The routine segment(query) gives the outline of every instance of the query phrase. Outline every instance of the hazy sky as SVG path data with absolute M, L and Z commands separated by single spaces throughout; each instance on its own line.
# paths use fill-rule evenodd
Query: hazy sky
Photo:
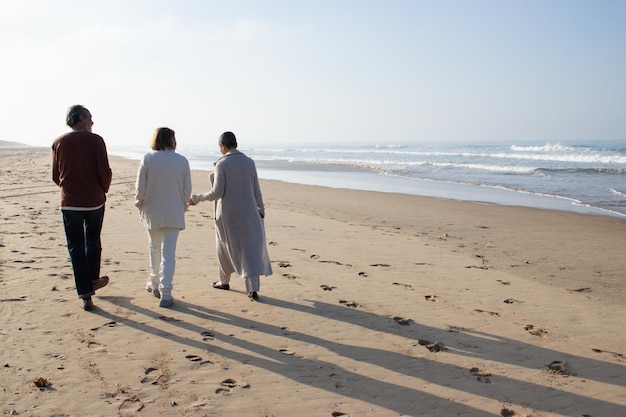
M 215 143 L 221 131 L 234 130 L 241 143 L 314 142 L 499 141 L 503 142 L 612 139 L 626 139 L 626 0 L 458 0 L 377 0 L 248 1 L 226 0 L 65 1 L 0 0 L 0 139 L 45 146 L 65 130 L 65 111 L 70 104 L 84 104 L 94 114 L 94 132 L 101 134 L 110 146 L 124 144 L 148 144 L 155 127 L 168 126 L 176 130 L 179 143 Z

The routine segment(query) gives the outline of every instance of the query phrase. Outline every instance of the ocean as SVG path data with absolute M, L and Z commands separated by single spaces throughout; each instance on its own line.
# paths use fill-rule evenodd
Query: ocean
M 626 217 L 626 141 L 604 141 L 591 144 L 567 144 L 560 142 L 537 144 L 457 144 L 443 143 L 357 144 L 268 145 L 248 147 L 241 143 L 239 149 L 255 160 L 260 178 L 332 187 L 409 194 L 493 204 L 520 206 L 622 217 Z M 221 157 L 215 143 L 204 145 L 179 145 L 177 151 L 187 157 L 193 169 L 212 170 L 214 161 Z M 147 147 L 109 148 L 110 154 L 138 160 L 151 149 Z

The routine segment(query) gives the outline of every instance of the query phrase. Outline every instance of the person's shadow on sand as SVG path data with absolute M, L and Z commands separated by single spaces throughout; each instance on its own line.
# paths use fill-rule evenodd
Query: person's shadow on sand
M 211 330 L 208 334 L 207 329 L 185 320 L 171 320 L 159 313 L 133 304 L 133 298 L 104 296 L 99 298 L 144 316 L 168 321 L 174 328 L 171 332 L 161 330 L 146 323 L 114 315 L 100 308 L 95 313 L 109 320 L 201 350 L 207 350 L 206 338 L 202 339 L 207 334 L 221 342 L 238 346 L 238 352 L 210 343 L 210 352 L 241 363 L 251 364 L 291 379 L 299 383 L 334 392 L 341 389 L 341 395 L 378 405 L 403 414 L 414 415 L 415 411 L 441 407 L 442 398 L 419 389 L 378 379 L 340 367 L 333 363 L 299 356 L 296 352 L 288 352 Z M 424 380 L 426 385 L 432 383 L 468 392 L 480 396 L 488 396 L 505 403 L 514 398 L 516 402 L 532 404 L 535 409 L 537 392 L 546 391 L 546 387 L 519 380 L 509 376 L 496 376 L 490 384 L 466 383 L 471 370 L 421 357 L 375 348 L 339 343 L 308 334 L 298 329 L 289 329 L 252 320 L 247 317 L 213 310 L 184 301 L 177 301 L 171 310 L 197 318 L 238 327 L 274 336 L 297 340 L 326 349 L 351 360 L 381 367 L 408 377 Z M 523 366 L 514 353 L 522 348 L 535 359 L 532 367 L 540 372 L 544 364 L 556 358 L 579 365 L 583 368 L 597 370 L 593 375 L 581 375 L 607 384 L 626 383 L 617 374 L 623 373 L 623 367 L 608 363 L 569 355 L 548 349 L 540 348 L 517 341 L 477 332 L 461 332 L 455 333 L 422 325 L 400 326 L 391 319 L 353 308 L 312 301 L 312 307 L 263 296 L 263 302 L 272 306 L 361 326 L 369 332 L 378 331 L 405 337 L 410 345 L 422 337 L 446 341 L 453 335 L 455 340 L 443 354 L 467 355 L 482 361 L 495 361 Z M 559 395 L 572 406 L 583 402 L 596 410 L 610 410 L 619 407 L 614 404 L 558 389 L 550 388 L 550 395 Z M 485 411 L 460 403 L 454 403 L 455 411 L 461 415 L 485 415 Z M 480 346 L 488 348 L 491 357 L 480 356 L 479 349 L 460 349 L 456 346 Z M 197 334 L 198 340 L 182 336 L 176 332 L 175 327 Z M 413 398 L 412 402 L 398 401 L 398 398 Z M 445 376 L 453 374 L 458 375 L 457 379 L 451 380 Z M 249 350 L 252 354 L 241 353 L 241 349 Z

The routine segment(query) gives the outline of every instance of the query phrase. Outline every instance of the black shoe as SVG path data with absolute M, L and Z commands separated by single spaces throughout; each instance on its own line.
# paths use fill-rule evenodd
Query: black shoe
M 84 298 L 82 299 L 83 303 L 83 309 L 86 311 L 92 311 L 95 307 L 91 297 L 87 297 L 89 298 Z
M 257 292 L 252 292 L 248 294 L 249 298 L 254 301 L 258 301 L 259 300 L 259 296 L 258 296 Z
M 217 281 L 212 283 L 212 287 L 218 289 L 225 290 L 229 290 L 230 288 L 229 284 L 221 284 L 220 281 Z M 218 284 L 219 282 L 219 286 Z

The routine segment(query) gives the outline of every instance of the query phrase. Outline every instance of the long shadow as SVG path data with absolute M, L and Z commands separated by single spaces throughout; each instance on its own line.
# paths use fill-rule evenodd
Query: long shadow
M 540 409 L 539 402 L 541 397 L 552 398 L 559 394 L 565 403 L 573 405 L 582 404 L 596 411 L 610 409 L 623 411 L 623 407 L 616 404 L 580 395 L 551 387 L 550 388 L 505 376 L 494 376 L 495 384 L 486 385 L 481 383 L 465 384 L 455 387 L 445 375 L 457 375 L 461 377 L 469 375 L 469 370 L 453 365 L 379 349 L 337 343 L 326 339 L 322 339 L 292 329 L 290 337 L 310 344 L 324 347 L 342 356 L 389 369 L 389 363 L 393 363 L 397 366 L 390 370 L 412 377 L 423 378 L 423 369 L 435 367 L 442 372 L 431 373 L 430 382 L 471 393 L 480 396 L 486 396 L 505 403 L 514 398 L 515 402 L 532 404 L 533 408 Z M 342 320 L 354 325 L 368 324 L 363 329 L 392 333 L 407 338 L 404 326 L 400 326 L 388 318 L 359 310 L 331 304 L 315 302 L 316 308 L 263 297 L 264 302 L 280 307 L 317 315 L 321 317 Z M 513 340 L 489 335 L 477 337 L 470 334 L 465 336 L 466 342 L 460 343 L 496 343 L 495 350 L 508 362 L 519 365 L 510 359 L 515 356 L 514 352 L 522 346 L 526 348 L 535 349 L 530 355 L 540 352 L 549 354 L 556 353 L 559 360 L 565 355 L 557 351 L 540 348 Z M 204 308 L 188 304 L 190 312 L 200 318 L 213 319 L 222 318 L 224 323 L 237 322 L 239 326 L 256 330 L 276 336 L 284 335 L 284 330 L 277 326 L 257 323 L 246 318 L 220 312 L 216 313 Z M 436 335 L 443 336 L 437 340 L 460 334 L 417 324 L 411 332 L 417 333 L 424 332 L 431 336 Z M 497 360 L 492 357 L 483 357 L 457 349 L 450 349 L 450 353 L 462 354 L 475 357 L 479 360 Z M 594 364 L 602 364 L 601 372 L 608 372 L 616 365 L 608 363 L 591 360 Z M 620 378 L 613 368 L 613 376 L 606 375 L 609 384 Z M 531 368 L 540 372 L 544 367 L 545 362 L 538 359 L 537 367 Z M 566 358 L 588 359 L 566 354 Z M 554 406 L 550 405 L 545 411 L 553 411 Z M 237 341 L 238 346 L 247 342 Z M 541 404 L 551 404 L 550 400 Z M 576 412 L 581 407 L 577 405 Z M 419 335 L 415 334 L 415 341 Z
M 134 329 L 222 356 L 246 364 L 250 364 L 291 379 L 299 383 L 380 406 L 404 415 L 424 415 L 415 413 L 424 407 L 441 408 L 442 401 L 449 401 L 409 387 L 374 379 L 340 367 L 328 362 L 285 355 L 274 349 L 211 330 L 218 340 L 244 348 L 258 355 L 251 355 L 233 351 L 188 338 L 182 337 L 175 333 L 164 331 L 150 325 L 109 313 L 99 308 L 94 313 L 108 320 L 118 322 Z M 178 301 L 172 310 L 193 315 L 198 318 L 221 322 L 246 328 L 253 327 L 257 330 L 266 333 L 281 330 L 276 327 L 253 321 L 237 316 L 215 312 L 205 308 Z M 154 319 L 160 319 L 162 315 L 133 304 L 131 297 L 100 296 L 113 304 Z M 483 410 L 451 401 L 455 415 L 464 416 L 489 415 Z M 166 321 L 173 326 L 200 334 L 208 329 L 183 321 Z M 347 352 L 353 351 L 355 347 L 336 345 L 335 350 Z M 328 372 L 328 378 L 319 379 L 318 374 Z M 379 351 L 381 355 L 389 352 Z M 407 398 L 413 399 L 409 404 Z M 420 372 L 416 369 L 416 375 Z
M 352 325 L 359 325 L 369 330 L 375 330 L 414 339 L 435 339 L 451 346 L 447 341 L 454 338 L 456 345 L 465 346 L 473 346 L 472 350 L 468 348 L 462 349 L 458 348 L 449 350 L 451 353 L 468 356 L 483 360 L 489 360 L 521 366 L 520 358 L 515 352 L 523 351 L 538 360 L 537 365 L 531 369 L 543 369 L 546 361 L 562 361 L 574 364 L 580 368 L 593 368 L 596 372 L 592 375 L 579 375 L 586 379 L 593 380 L 611 385 L 626 387 L 626 367 L 615 363 L 592 359 L 530 344 L 517 340 L 473 330 L 466 330 L 455 332 L 429 326 L 416 322 L 411 326 L 390 325 L 391 319 L 356 308 L 348 308 L 343 306 L 317 301 L 309 301 L 312 306 L 288 302 L 280 299 L 263 297 L 263 302 L 277 307 L 346 322 Z M 485 350 L 490 350 L 489 357 L 485 357 L 480 353 Z
M 101 312 L 102 317 L 123 322 L 130 327 L 197 348 L 210 351 L 221 356 L 247 364 L 252 364 L 292 379 L 296 382 L 348 396 L 402 413 L 415 414 L 417 403 L 422 407 L 441 407 L 442 402 L 447 400 L 419 390 L 371 378 L 365 375 L 338 367 L 332 363 L 318 360 L 285 355 L 274 349 L 232 336 L 213 332 L 218 340 L 232 344 L 263 356 L 267 359 L 236 352 L 187 338 L 124 318 L 117 317 L 105 312 Z M 423 369 L 436 367 L 443 372 L 430 374 L 443 376 L 435 380 L 427 381 L 504 402 L 515 398 L 517 402 L 533 404 L 537 398 L 536 392 L 547 391 L 545 387 L 506 377 L 497 377 L 498 384 L 469 383 L 456 388 L 444 377 L 451 372 L 459 376 L 468 375 L 468 370 L 456 366 L 379 349 L 343 344 L 291 330 L 289 337 L 330 350 L 344 357 L 389 369 L 389 363 L 395 363 L 392 371 L 423 380 Z M 367 320 L 368 328 L 406 336 L 392 327 L 389 319 L 366 312 L 320 303 L 319 308 L 314 308 L 263 297 L 266 303 L 283 308 L 288 308 L 301 312 L 329 317 L 321 312 L 332 313 L 332 318 L 358 324 L 362 320 Z M 285 332 L 282 328 L 184 302 L 177 302 L 174 310 L 197 318 L 245 328 L 276 336 L 285 337 Z M 553 389 L 549 395 L 554 396 L 555 392 L 564 397 L 568 404 L 584 404 L 594 410 L 616 408 L 615 404 Z M 157 319 L 161 316 L 153 311 L 134 305 L 128 297 L 101 297 L 113 303 L 149 317 Z M 461 415 L 485 415 L 485 411 L 455 402 L 453 405 Z M 208 329 L 184 321 L 171 321 L 171 325 L 199 334 Z M 339 378 L 347 382 L 341 391 L 330 377 Z M 533 398 L 518 398 L 526 391 Z M 407 405 L 406 398 L 416 399 L 412 405 Z M 426 330 L 438 332 L 444 331 L 423 326 Z M 325 372 L 329 375 L 325 378 L 320 378 Z

